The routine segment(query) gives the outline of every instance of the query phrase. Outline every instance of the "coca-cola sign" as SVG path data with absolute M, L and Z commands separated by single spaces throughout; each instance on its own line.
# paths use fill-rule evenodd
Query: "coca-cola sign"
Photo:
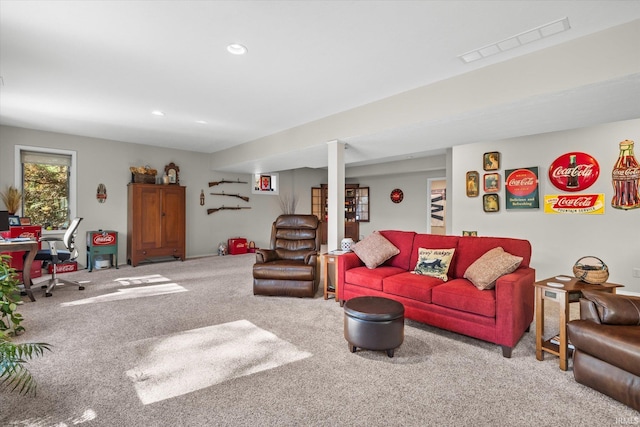
M 548 176 L 552 184 L 557 188 L 563 191 L 573 192 L 585 190 L 595 183 L 599 176 L 600 172 L 600 168 L 598 163 L 591 155 L 581 152 L 570 152 L 560 156 L 554 160 L 549 168 Z
M 114 245 L 116 242 L 116 237 L 115 233 L 94 233 L 92 237 L 93 246 L 105 246 Z
M 506 209 L 535 209 L 539 208 L 538 179 L 538 167 L 531 167 L 509 170 L 505 170 L 505 193 L 506 198 L 505 203 Z
M 71 262 L 67 263 L 55 264 L 56 272 L 57 273 L 65 273 L 77 271 L 77 262 Z M 48 269 L 50 275 L 53 271 L 54 266 L 53 264 L 49 264 Z
M 611 206 L 617 209 L 628 210 L 640 208 L 640 164 L 635 157 L 633 151 L 634 141 L 628 140 L 624 140 L 619 143 L 620 153 L 612 171 L 612 181 L 614 192 L 611 202 Z
M 564 214 L 604 214 L 604 194 L 588 194 L 572 195 L 563 194 L 561 195 L 545 195 L 544 200 L 544 209 L 545 213 Z
M 537 176 L 531 171 L 527 169 L 518 169 L 513 172 L 507 177 L 505 185 L 509 193 L 515 196 L 525 196 L 534 192 L 537 187 Z
M 629 168 L 621 170 L 619 169 L 614 169 L 612 172 L 612 180 L 634 180 L 640 178 L 640 168 L 629 167 Z

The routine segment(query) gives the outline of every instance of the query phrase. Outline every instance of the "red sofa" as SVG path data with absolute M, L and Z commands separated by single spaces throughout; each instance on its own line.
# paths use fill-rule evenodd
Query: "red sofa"
M 529 266 L 531 255 L 531 245 L 527 240 L 493 237 L 465 237 L 423 234 L 407 231 L 388 230 L 379 232 L 401 251 L 377 268 L 368 269 L 354 252 L 338 257 L 338 297 L 341 303 L 358 296 L 379 296 L 396 300 L 404 305 L 406 318 L 500 345 L 504 357 L 511 357 L 512 350 L 524 333 L 528 331 L 534 315 L 534 292 L 535 270 Z M 523 259 L 516 270 L 497 279 L 494 289 L 480 290 L 463 276 L 470 265 L 488 251 L 500 246 L 507 252 Z M 431 249 L 456 248 L 447 275 L 448 281 L 411 273 L 417 264 L 419 248 Z

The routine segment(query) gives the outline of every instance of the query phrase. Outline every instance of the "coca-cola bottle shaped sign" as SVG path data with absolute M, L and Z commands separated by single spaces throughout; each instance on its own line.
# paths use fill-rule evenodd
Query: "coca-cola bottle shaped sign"
M 548 176 L 552 184 L 557 188 L 563 191 L 573 192 L 585 190 L 595 183 L 599 176 L 600 172 L 600 168 L 598 162 L 591 155 L 581 152 L 570 152 L 560 156 L 554 160 L 549 168 Z
M 614 193 L 611 203 L 612 207 L 618 209 L 627 210 L 640 208 L 640 165 L 635 157 L 633 149 L 635 141 L 625 140 L 619 143 L 619 157 L 614 166 L 612 172 L 612 181 Z

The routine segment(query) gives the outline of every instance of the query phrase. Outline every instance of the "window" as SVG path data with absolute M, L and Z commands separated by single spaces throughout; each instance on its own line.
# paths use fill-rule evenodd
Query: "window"
M 23 194 L 22 216 L 30 218 L 31 223 L 40 225 L 46 230 L 63 230 L 67 228 L 71 219 L 75 216 L 75 173 L 73 173 L 75 161 L 75 152 L 69 151 L 16 146 L 17 165 L 16 170 L 16 181 L 20 183 Z
M 253 175 L 253 183 L 252 194 L 264 194 L 279 195 L 279 185 L 278 181 L 279 175 L 278 173 L 259 173 Z

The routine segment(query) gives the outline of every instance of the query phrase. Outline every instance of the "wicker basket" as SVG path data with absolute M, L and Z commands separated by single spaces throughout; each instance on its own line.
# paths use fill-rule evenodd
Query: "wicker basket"
M 587 256 L 579 259 L 573 266 L 573 272 L 576 278 L 591 284 L 601 284 L 606 282 L 609 276 L 608 267 L 603 261 L 596 257 L 592 256 Z
M 147 174 L 132 173 L 132 182 L 135 183 L 142 183 L 155 184 L 156 182 L 156 176 Z
M 148 166 L 144 166 L 138 167 L 132 166 L 129 168 L 132 175 L 131 183 L 139 183 L 156 184 L 156 180 L 157 170 L 152 168 Z

